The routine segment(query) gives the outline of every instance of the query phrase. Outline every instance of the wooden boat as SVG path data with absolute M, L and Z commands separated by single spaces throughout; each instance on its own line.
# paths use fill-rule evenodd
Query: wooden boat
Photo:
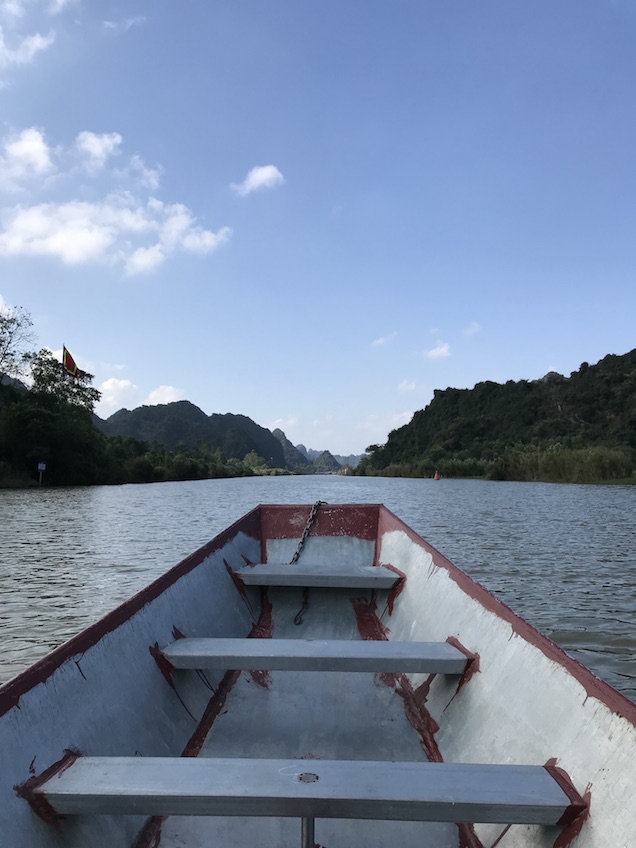
M 636 706 L 581 666 L 444 558 L 382 505 L 261 505 L 130 600 L 0 689 L 0 843 L 7 848 L 119 848 L 185 848 L 205 846 L 392 846 L 498 848 L 625 848 L 636 843 Z

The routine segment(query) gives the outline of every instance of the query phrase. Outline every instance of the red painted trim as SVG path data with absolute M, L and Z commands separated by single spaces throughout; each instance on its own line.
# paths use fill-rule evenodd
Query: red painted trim
M 14 785 L 14 790 L 19 797 L 27 801 L 33 812 L 48 824 L 60 830 L 59 815 L 44 794 L 36 791 L 41 786 L 54 776 L 61 774 L 69 768 L 82 755 L 78 749 L 65 749 L 62 758 L 47 768 L 39 775 L 33 775 L 22 784 Z M 30 766 L 33 767 L 33 760 Z
M 484 848 L 483 844 L 477 836 L 474 830 L 474 825 L 467 823 L 457 823 L 459 839 L 458 848 Z M 496 843 L 494 843 L 492 847 L 493 848 Z M 499 837 L 498 842 L 501 837 Z
M 224 675 L 215 693 L 211 698 L 196 729 L 188 741 L 181 755 L 183 757 L 197 757 L 216 719 L 223 709 L 227 698 L 240 676 L 240 670 L 229 670 Z
M 246 587 L 244 583 L 231 567 L 225 559 L 223 561 L 226 569 L 240 595 L 245 599 L 247 599 L 247 591 Z
M 162 827 L 168 816 L 153 816 L 147 820 L 132 846 L 132 848 L 159 848 L 161 839 L 161 833 Z
M 376 541 L 377 537 L 379 505 L 341 504 L 322 504 L 317 513 L 310 535 L 321 536 L 329 535 L 340 536 L 352 536 L 368 541 Z M 294 539 L 302 536 L 313 505 L 260 505 L 262 520 L 262 539 Z
M 552 758 L 543 766 L 548 773 L 556 782 L 569 799 L 570 804 L 557 824 L 561 826 L 567 827 L 576 819 L 588 810 L 590 804 L 577 791 L 568 773 L 562 768 L 556 765 L 558 759 Z
M 272 638 L 273 630 L 272 610 L 273 608 L 272 602 L 268 599 L 267 587 L 260 587 L 261 603 L 261 610 L 258 621 L 254 625 L 248 637 L 249 638 Z M 248 672 L 255 683 L 263 688 L 268 689 L 271 681 L 271 676 L 269 671 L 265 669 L 260 670 L 256 669 Z
M 457 687 L 455 693 L 444 709 L 447 709 L 464 685 L 468 683 L 476 673 L 480 671 L 480 655 L 477 653 L 471 653 L 455 636 L 448 636 L 446 642 L 452 645 L 462 652 L 466 656 L 468 661 L 465 670 L 461 676 Z
M 583 812 L 569 823 L 557 837 L 552 848 L 568 848 L 581 831 L 590 813 L 591 794 L 588 788 L 583 796 L 583 800 L 587 807 Z
M 258 540 L 260 534 L 260 509 L 256 508 L 244 516 L 205 545 L 193 553 L 103 618 L 68 641 L 0 688 L 0 717 L 17 705 L 22 695 L 37 685 L 44 682 L 67 660 L 85 652 L 96 644 L 107 634 L 115 630 L 145 606 L 158 597 L 181 578 L 199 565 L 214 552 L 222 548 L 240 532 Z
M 437 722 L 426 708 L 426 704 L 431 678 L 415 691 L 408 678 L 405 674 L 398 674 L 396 678 L 395 692 L 404 700 L 405 714 L 409 722 L 417 732 L 420 738 L 420 743 L 429 761 L 439 763 L 443 762 L 443 758 L 434 735 L 440 730 Z
M 371 641 L 388 640 L 388 636 L 389 630 L 380 620 L 377 615 L 377 605 L 374 599 L 369 600 L 365 598 L 353 598 L 351 602 L 355 613 L 358 630 L 362 639 Z
M 149 646 L 149 651 L 156 663 L 162 675 L 170 687 L 174 692 L 181 704 L 192 719 L 196 720 L 194 716 L 185 703 L 178 691 L 174 682 L 172 675 L 174 667 L 168 658 L 164 655 L 157 642 L 153 645 Z
M 393 612 L 395 601 L 404 589 L 406 585 L 407 578 L 405 574 L 393 565 L 389 564 L 383 564 L 383 567 L 388 569 L 398 575 L 399 579 L 394 584 L 389 593 L 386 606 L 389 616 L 391 616 Z

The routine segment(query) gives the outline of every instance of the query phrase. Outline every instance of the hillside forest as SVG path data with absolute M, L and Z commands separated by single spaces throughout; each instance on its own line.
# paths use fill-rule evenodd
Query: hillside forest
M 391 432 L 385 445 L 369 445 L 363 457 L 335 457 L 328 451 L 317 452 L 292 444 L 281 430 L 270 431 L 245 416 L 229 413 L 208 415 L 188 401 L 120 410 L 104 421 L 93 413 L 101 394 L 92 386 L 93 376 L 76 368 L 72 374 L 47 349 L 33 350 L 32 318 L 23 309 L 0 305 L 0 487 L 35 485 L 40 481 L 38 467 L 45 462 L 44 485 L 82 485 L 247 476 L 262 474 L 353 473 L 366 476 L 473 477 L 501 480 L 567 482 L 636 481 L 636 349 L 622 356 L 609 355 L 593 366 L 585 362 L 568 377 L 552 372 L 535 381 L 481 382 L 472 389 L 437 389 L 429 406 L 415 413 L 409 424 Z
M 320 453 L 296 449 L 280 430 L 272 432 L 243 415 L 207 415 L 188 401 L 117 412 L 104 422 L 93 413 L 101 394 L 92 385 L 93 375 L 77 369 L 71 374 L 49 350 L 32 351 L 33 335 L 30 315 L 22 309 L 0 306 L 0 487 L 34 485 L 40 482 L 39 466 L 44 463 L 43 485 L 81 485 L 201 479 L 273 474 L 341 472 L 342 466 L 327 450 Z
M 357 474 L 395 476 L 428 477 L 436 473 L 448 477 L 482 477 L 494 480 L 592 482 L 615 480 L 636 483 L 636 349 L 624 355 L 608 355 L 594 366 L 584 362 L 568 378 L 552 371 L 539 380 L 508 381 L 504 384 L 483 381 L 470 390 L 449 388 L 435 393 L 430 405 L 416 413 L 408 424 L 390 433 L 385 445 L 371 445 L 356 470 Z

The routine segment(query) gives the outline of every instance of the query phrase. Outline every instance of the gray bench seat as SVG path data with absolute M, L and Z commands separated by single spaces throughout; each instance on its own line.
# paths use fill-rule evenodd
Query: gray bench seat
M 298 817 L 303 818 L 339 818 L 455 822 L 487 822 L 555 825 L 568 813 L 569 818 L 580 810 L 543 766 L 405 762 L 187 758 L 99 757 L 80 757 L 34 790 L 36 795 L 44 796 L 58 814 L 111 814 Z
M 366 566 L 335 563 L 319 565 L 308 563 L 262 563 L 243 567 L 235 571 L 245 585 L 315 588 L 332 588 L 391 589 L 401 577 L 384 566 Z
M 389 672 L 462 674 L 466 668 L 467 656 L 449 643 L 422 642 L 282 639 L 248 638 L 184 638 L 176 641 L 161 651 L 174 667 L 182 669 L 290 670 L 301 671 Z

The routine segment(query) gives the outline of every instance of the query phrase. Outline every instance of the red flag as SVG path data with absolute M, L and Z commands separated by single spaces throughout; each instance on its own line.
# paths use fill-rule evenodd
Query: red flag
M 65 346 L 63 348 L 63 369 L 65 373 L 70 375 L 73 378 L 77 378 L 80 374 L 80 370 L 77 366 L 72 356 Z

